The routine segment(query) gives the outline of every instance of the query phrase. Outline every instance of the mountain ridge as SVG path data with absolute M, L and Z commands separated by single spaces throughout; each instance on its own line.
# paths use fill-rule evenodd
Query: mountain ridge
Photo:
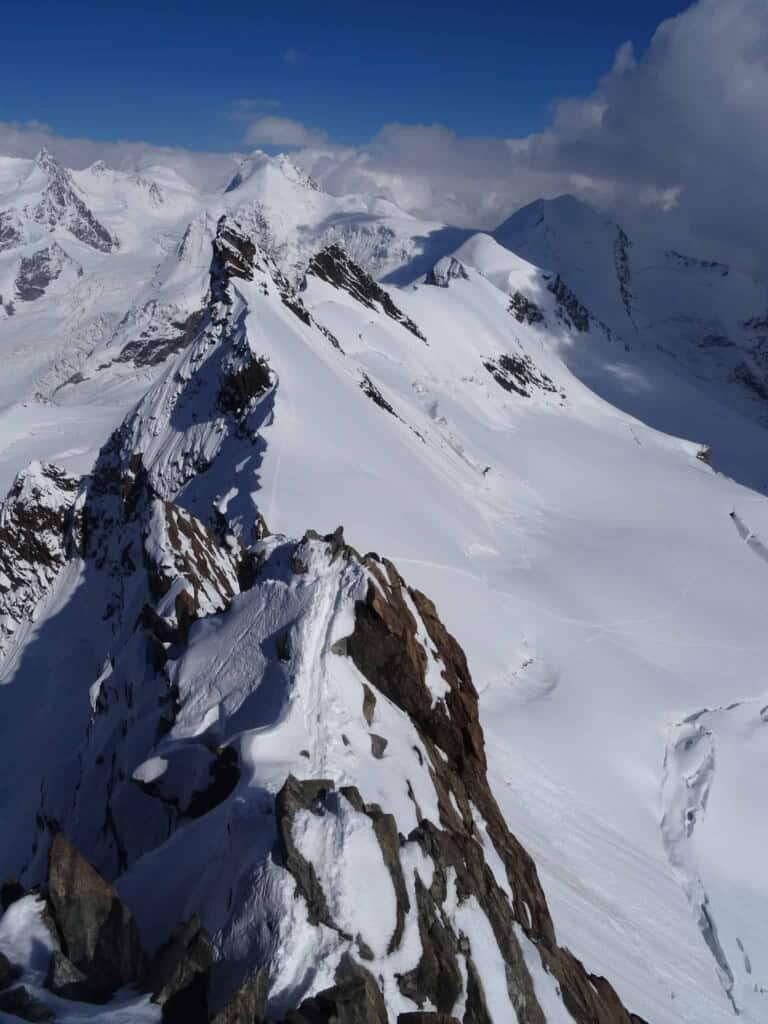
M 615 1000 L 655 1024 L 761 1019 L 766 974 L 758 776 L 761 754 L 765 510 L 759 486 L 765 428 L 741 413 L 741 393 L 725 375 L 702 382 L 626 317 L 611 234 L 603 250 L 614 305 L 597 302 L 567 261 L 539 266 L 481 233 L 454 245 L 408 288 L 382 284 L 320 223 L 281 253 L 269 216 L 238 188 L 202 205 L 158 171 L 159 203 L 148 185 L 93 167 L 73 179 L 121 246 L 101 253 L 53 228 L 45 241 L 76 257 L 84 272 L 18 307 L 0 326 L 8 361 L 0 414 L 0 465 L 14 471 L 37 457 L 0 511 L 12 586 L 0 591 L 6 647 L 0 670 L 0 791 L 10 833 L 0 866 L 30 885 L 46 883 L 48 839 L 61 828 L 135 913 L 149 953 L 168 941 L 194 946 L 203 922 L 224 989 L 250 979 L 272 1015 L 337 1013 L 356 1002 L 422 1024 L 439 1012 L 472 1021 L 626 1019 Z M 22 983 L 66 1021 L 85 1010 L 49 993 L 42 903 L 31 893 L 0 917 L 0 950 L 24 969 Z M 683 265 L 675 255 L 657 270 L 706 283 L 707 302 L 733 316 L 733 275 L 716 266 Z M 116 995 L 100 1013 L 106 1021 L 159 1019 L 160 1007 L 135 991 Z M 473 679 L 448 718 L 441 712 L 468 663 Z M 513 842 L 513 881 L 503 863 L 507 832 L 529 850 L 535 870 Z M 29 398 L 44 366 L 49 383 L 44 400 Z M 744 330 L 761 336 L 761 311 L 744 316 Z M 15 269 L 23 246 L 0 253 Z M 636 242 L 626 250 L 632 284 Z M 191 994 L 203 1007 L 204 978 Z

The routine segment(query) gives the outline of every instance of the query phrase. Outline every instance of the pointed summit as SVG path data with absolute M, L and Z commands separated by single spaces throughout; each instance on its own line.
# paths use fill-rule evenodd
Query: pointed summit
M 614 234 L 617 226 L 607 217 L 601 214 L 587 203 L 568 193 L 551 199 L 540 198 L 519 209 L 503 222 L 492 234 L 498 242 L 514 250 L 513 242 L 518 240 L 520 235 L 538 229 L 539 233 L 560 232 L 592 233 L 609 231 Z
M 66 173 L 63 168 L 44 145 L 35 156 L 35 165 L 47 175 Z
M 27 213 L 35 222 L 51 227 L 62 227 L 83 243 L 102 252 L 111 252 L 119 247 L 119 242 L 99 221 L 78 194 L 78 189 L 69 172 L 51 154 L 46 148 L 42 147 L 35 159 L 35 165 L 48 179 L 38 203 L 27 209 Z

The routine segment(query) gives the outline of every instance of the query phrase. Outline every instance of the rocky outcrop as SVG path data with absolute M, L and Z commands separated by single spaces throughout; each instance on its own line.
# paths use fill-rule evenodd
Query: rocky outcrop
M 153 300 L 138 309 L 129 311 L 118 326 L 115 333 L 120 338 L 130 337 L 124 342 L 115 363 L 131 363 L 137 367 L 156 367 L 187 347 L 195 340 L 204 322 L 204 311 L 197 310 L 185 317 L 179 307 L 164 305 Z
M 250 408 L 252 403 L 266 393 L 274 382 L 266 358 L 251 357 L 249 353 L 233 353 L 232 367 L 225 366 L 219 391 L 218 404 L 223 411 L 241 415 Z
M 61 962 L 54 970 L 54 978 L 60 989 L 71 983 L 81 992 L 86 989 L 96 997 L 106 1000 L 119 988 L 136 983 L 143 975 L 145 961 L 137 928 L 132 916 L 115 891 L 86 861 L 63 834 L 59 832 L 52 841 L 49 857 L 48 902 L 61 950 L 68 964 Z
M 339 244 L 332 244 L 314 255 L 309 263 L 307 274 L 346 292 L 363 305 L 371 309 L 380 310 L 419 339 L 426 342 L 426 338 L 417 325 L 396 306 L 388 292 L 375 282 L 373 278 L 353 262 L 349 256 Z
M 707 260 L 703 260 L 689 256 L 675 250 L 669 250 L 664 253 L 666 260 L 676 267 L 702 269 L 723 277 L 727 276 L 730 272 L 730 267 L 726 264 L 717 261 Z
M 118 241 L 97 219 L 80 196 L 71 176 L 51 155 L 45 148 L 36 157 L 36 166 L 47 177 L 47 183 L 38 202 L 26 211 L 32 220 L 51 228 L 60 227 L 65 229 L 81 242 L 97 250 L 107 253 L 114 251 L 119 247 Z
M 58 949 L 53 949 L 45 981 L 45 987 L 55 994 L 63 998 L 80 1001 L 91 1002 L 102 1002 L 109 993 L 105 993 L 93 985 L 86 974 L 78 968 Z
M 153 1002 L 163 1005 L 178 993 L 186 989 L 197 975 L 207 976 L 213 960 L 211 944 L 198 916 L 194 914 L 192 918 L 178 926 L 167 941 L 160 948 L 148 964 L 144 978 L 144 987 L 152 993 Z
M 632 304 L 633 300 L 631 266 L 629 252 L 632 243 L 626 233 L 621 228 L 617 228 L 617 234 L 614 243 L 614 261 L 616 276 L 622 303 L 629 319 L 633 320 Z
M 361 372 L 361 376 L 360 387 L 364 394 L 369 398 L 380 408 L 394 417 L 400 419 L 392 406 L 384 397 L 381 392 L 366 373 Z
M 469 280 L 469 275 L 463 263 L 451 255 L 440 260 L 425 276 L 425 284 L 438 287 L 449 288 L 451 280 Z
M 264 1019 L 269 985 L 268 974 L 266 970 L 259 968 L 250 975 L 230 996 L 221 1008 L 213 1012 L 210 1018 L 210 1024 L 259 1024 Z
M 83 269 L 56 243 L 54 242 L 49 246 L 21 259 L 15 282 L 15 294 L 18 301 L 30 302 L 41 298 L 52 283 L 58 279 L 68 268 L 79 277 L 83 275 Z
M 21 244 L 24 240 L 24 232 L 23 223 L 16 209 L 0 210 L 0 252 L 13 248 Z
M 332 918 L 314 865 L 301 854 L 293 839 L 293 825 L 297 813 L 307 810 L 314 811 L 324 804 L 327 794 L 335 788 L 332 780 L 307 780 L 301 781 L 289 776 L 277 796 L 275 803 L 275 815 L 283 862 L 296 882 L 297 892 L 305 900 L 309 921 L 313 924 L 324 924 L 332 929 L 339 930 Z
M 211 270 L 211 293 L 198 336 L 104 447 L 69 522 L 84 565 L 85 608 L 102 607 L 98 654 L 82 738 L 64 781 L 46 776 L 38 818 L 37 845 L 24 879 L 41 882 L 40 862 L 50 843 L 48 898 L 57 944 L 47 982 L 60 995 L 103 1000 L 125 984 L 152 993 L 166 1022 L 236 1024 L 281 1018 L 288 1024 L 386 1024 L 394 1006 L 417 1015 L 409 1024 L 498 1024 L 506 1012 L 520 1024 L 546 1024 L 528 964 L 535 955 L 575 1024 L 630 1024 L 632 1019 L 607 981 L 593 976 L 559 944 L 534 862 L 507 827 L 488 784 L 478 700 L 464 653 L 427 596 L 407 586 L 391 563 L 350 548 L 340 528 L 331 534 L 254 539 L 255 510 L 234 512 L 230 491 L 244 457 L 257 463 L 276 380 L 249 347 L 246 299 L 282 289 L 264 253 L 231 222 L 219 222 Z M 182 920 L 151 960 L 143 953 L 129 903 L 157 944 Z M 529 389 L 524 381 L 498 358 L 493 365 Z
M 586 307 L 582 305 L 576 296 L 558 274 L 548 282 L 547 287 L 557 300 L 557 316 L 567 328 L 584 333 L 590 331 L 591 321 L 590 314 Z
M 54 1019 L 54 1013 L 41 1001 L 36 998 L 22 985 L 0 992 L 0 1012 L 9 1014 L 13 1017 L 32 1022 L 46 1022 Z
M 166 624 L 170 631 L 179 630 L 182 636 L 190 623 L 205 615 L 224 610 L 240 590 L 238 575 L 238 548 L 224 547 L 211 531 L 187 511 L 170 502 L 153 499 L 143 532 L 145 561 L 148 571 L 149 587 L 155 602 L 154 611 Z
M 524 323 L 528 325 L 544 324 L 546 321 L 543 313 L 540 307 L 534 302 L 519 291 L 516 291 L 511 295 L 508 310 L 520 324 Z
M 558 389 L 550 377 L 537 369 L 531 358 L 526 354 L 514 355 L 502 354 L 494 359 L 488 359 L 483 362 L 485 368 L 499 385 L 507 391 L 516 393 L 522 397 L 531 397 L 532 390 L 538 390 L 547 393 L 557 393 Z
M 302 1002 L 298 1009 L 287 1014 L 284 1024 L 388 1024 L 388 1016 L 382 995 L 374 976 L 349 956 L 344 955 L 336 972 L 335 985 Z
M 516 925 L 538 949 L 545 969 L 557 979 L 567 1009 L 579 1024 L 627 1024 L 637 1020 L 626 1011 L 608 981 L 591 977 L 571 953 L 560 948 L 534 863 L 508 829 L 487 783 L 483 733 L 478 718 L 477 697 L 462 650 L 442 625 L 433 604 L 423 594 L 406 587 L 391 563 L 366 562 L 372 578 L 365 600 L 357 602 L 354 631 L 346 640 L 346 651 L 370 686 L 404 711 L 416 727 L 429 755 L 431 774 L 439 800 L 440 823 L 424 820 L 405 843 L 416 843 L 435 866 L 431 887 L 416 880 L 417 908 L 423 954 L 416 969 L 399 980 L 402 992 L 419 1004 L 429 1000 L 441 1012 L 449 1015 L 463 985 L 459 962 L 464 960 L 469 980 L 465 1024 L 489 1019 L 470 946 L 451 924 L 445 912 L 449 874 L 455 873 L 457 890 L 464 899 L 474 897 L 487 917 L 506 967 L 509 996 L 521 1024 L 544 1024 L 544 1015 L 538 1003 L 515 930 Z M 419 630 L 412 608 L 424 624 L 435 657 L 440 661 L 447 692 L 436 704 L 426 680 L 428 655 L 418 638 Z M 478 835 L 474 807 L 481 815 L 494 848 L 505 868 L 511 901 L 489 867 Z
M 6 649 L 11 639 L 23 623 L 28 621 L 38 603 L 49 590 L 68 557 L 68 538 L 73 522 L 73 514 L 80 481 L 52 464 L 33 463 L 18 475 L 6 499 L 0 505 L 0 657 Z

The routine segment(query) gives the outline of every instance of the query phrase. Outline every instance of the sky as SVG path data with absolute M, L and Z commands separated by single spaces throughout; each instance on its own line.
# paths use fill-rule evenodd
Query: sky
M 200 188 L 219 188 L 231 177 L 237 157 L 256 148 L 287 152 L 329 192 L 383 196 L 416 216 L 488 231 L 526 202 L 570 192 L 613 217 L 631 231 L 654 231 L 675 247 L 698 257 L 731 260 L 748 269 L 768 270 L 768 188 L 768 0 L 546 0 L 406 2 L 254 3 L 203 4 L 42 2 L 33 5 L 4 0 L 2 26 L 5 45 L 0 63 L 0 156 L 31 157 L 44 144 L 68 166 L 81 167 L 97 159 L 128 170 L 168 164 Z
M 42 121 L 64 135 L 105 139 L 135 139 L 208 150 L 237 148 L 244 134 L 238 114 L 254 112 L 293 119 L 344 144 L 358 144 L 371 138 L 383 124 L 398 121 L 443 125 L 463 136 L 517 136 L 544 129 L 553 100 L 589 91 L 621 43 L 630 38 L 639 50 L 645 49 L 658 23 L 686 7 L 675 0 L 547 0 L 452 2 L 390 0 L 386 3 L 339 0 L 332 4 L 294 0 L 290 3 L 168 3 L 137 0 L 129 4 L 5 0 L 3 7 L 3 58 L 0 64 L 0 120 Z

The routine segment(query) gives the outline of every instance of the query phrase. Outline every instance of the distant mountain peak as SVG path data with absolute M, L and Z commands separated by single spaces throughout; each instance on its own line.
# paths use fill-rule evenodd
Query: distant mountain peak
M 299 169 L 293 161 L 285 154 L 281 153 L 275 156 L 271 156 L 257 149 L 250 156 L 239 161 L 238 168 L 225 187 L 224 192 L 229 193 L 238 189 L 256 175 L 277 171 L 289 182 L 293 185 L 313 191 L 322 191 L 316 181 Z
M 589 230 L 616 230 L 616 226 L 612 220 L 584 201 L 571 194 L 564 194 L 553 198 L 540 198 L 520 208 L 508 218 L 493 232 L 493 236 L 504 245 L 504 238 L 520 230 L 530 230 L 535 227 L 544 226 L 569 232 Z
M 103 252 L 111 252 L 119 248 L 119 242 L 106 227 L 100 223 L 81 197 L 70 173 L 43 147 L 35 157 L 35 167 L 45 175 L 47 182 L 37 203 L 27 208 L 26 213 L 35 222 L 52 228 L 62 227 L 84 244 Z

